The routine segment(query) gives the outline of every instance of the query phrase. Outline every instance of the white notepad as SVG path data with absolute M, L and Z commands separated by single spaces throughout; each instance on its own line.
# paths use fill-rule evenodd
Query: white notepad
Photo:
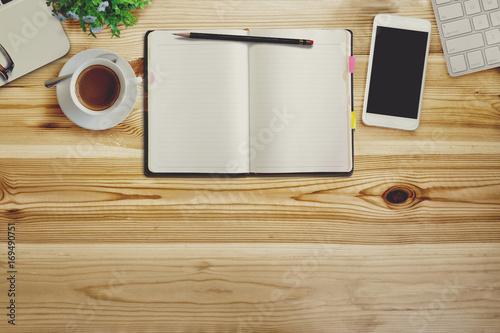
M 351 76 L 349 72 L 349 57 L 351 53 L 351 32 L 344 30 L 274 30 L 232 31 L 228 30 L 202 31 L 212 33 L 311 39 L 315 46 L 286 45 L 188 39 L 172 35 L 177 31 L 152 31 L 147 36 L 147 72 L 150 80 L 147 89 L 147 126 L 146 169 L 148 174 L 284 174 L 307 173 L 350 173 L 353 168 L 351 113 Z

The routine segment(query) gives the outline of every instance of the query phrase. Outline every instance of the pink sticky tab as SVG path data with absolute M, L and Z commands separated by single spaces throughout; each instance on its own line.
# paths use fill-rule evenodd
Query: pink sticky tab
M 150 83 L 153 83 L 155 79 L 155 76 L 153 72 L 150 72 Z
M 355 67 L 355 56 L 350 56 L 349 59 L 349 71 L 350 73 L 354 73 Z

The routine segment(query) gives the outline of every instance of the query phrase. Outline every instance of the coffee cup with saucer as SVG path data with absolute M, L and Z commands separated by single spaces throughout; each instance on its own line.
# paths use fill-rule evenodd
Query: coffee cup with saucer
M 60 76 L 67 74 L 74 73 L 71 79 L 60 83 L 57 87 L 57 97 L 62 110 L 67 117 L 76 124 L 81 127 L 92 130 L 105 130 L 114 127 L 123 121 L 130 113 L 135 105 L 139 83 L 143 81 L 140 77 L 136 77 L 134 72 L 126 60 L 114 53 L 107 50 L 97 49 L 91 49 L 79 53 L 69 60 L 60 72 Z M 81 96 L 77 96 L 77 86 L 83 82 L 78 81 L 84 71 L 93 67 L 103 66 L 110 70 L 115 74 L 117 83 L 117 95 L 113 102 L 104 108 L 97 109 L 88 103 L 82 104 Z M 104 54 L 114 54 L 117 58 L 116 64 L 105 58 L 97 58 Z

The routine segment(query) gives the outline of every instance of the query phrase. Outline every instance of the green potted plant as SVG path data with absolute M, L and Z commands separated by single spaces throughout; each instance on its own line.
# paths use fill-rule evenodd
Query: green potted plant
M 100 32 L 105 26 L 110 27 L 112 36 L 120 37 L 120 31 L 119 26 L 122 24 L 126 27 L 137 24 L 137 17 L 131 12 L 136 9 L 144 9 L 147 4 L 151 4 L 151 0 L 109 0 L 105 1 L 101 0 L 46 0 L 48 6 L 53 5 L 53 14 L 64 23 L 66 20 L 79 22 L 82 29 L 85 32 L 89 31 L 89 35 L 96 37 L 95 34 Z

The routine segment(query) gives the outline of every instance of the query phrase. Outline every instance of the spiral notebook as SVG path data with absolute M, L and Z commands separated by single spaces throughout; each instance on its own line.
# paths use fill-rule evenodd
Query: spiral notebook
M 309 39 L 314 40 L 314 46 L 286 45 L 188 39 L 172 35 L 180 31 L 161 30 L 147 32 L 145 45 L 145 72 L 150 76 L 145 91 L 146 122 L 145 145 L 145 173 L 149 176 L 168 176 L 186 174 L 270 175 L 313 174 L 350 175 L 353 169 L 353 128 L 355 124 L 352 113 L 352 32 L 345 30 L 306 30 L 273 29 L 244 31 L 221 30 L 200 32 Z

